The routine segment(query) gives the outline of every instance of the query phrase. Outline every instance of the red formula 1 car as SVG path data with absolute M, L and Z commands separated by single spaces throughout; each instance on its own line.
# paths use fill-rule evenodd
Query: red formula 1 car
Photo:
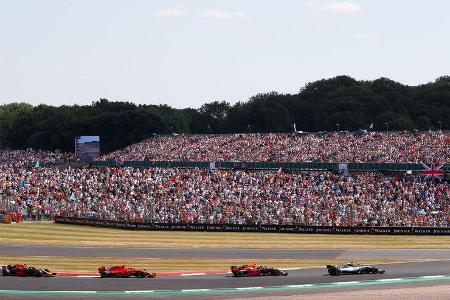
M 102 278 L 126 278 L 130 277 L 143 278 L 154 278 L 156 277 L 156 273 L 151 273 L 144 269 L 145 270 L 139 270 L 121 265 L 117 265 L 119 266 L 114 266 L 110 267 L 100 266 L 98 269 L 99 273 Z
M 285 271 L 284 271 L 271 267 L 252 265 L 244 265 L 239 267 L 235 266 L 231 266 L 230 268 L 233 275 L 233 276 L 237 277 L 241 277 L 262 276 L 286 276 L 289 274 Z
M 50 272 L 50 270 L 46 269 L 42 269 L 34 267 L 29 267 L 25 264 L 17 264 L 13 265 L 10 265 L 2 266 L 2 275 L 5 276 L 9 276 L 30 277 L 54 277 L 55 273 Z

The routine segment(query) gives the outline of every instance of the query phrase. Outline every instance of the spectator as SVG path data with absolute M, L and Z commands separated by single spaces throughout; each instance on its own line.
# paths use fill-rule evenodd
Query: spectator
M 221 135 L 157 136 L 103 156 L 100 160 L 114 160 L 122 162 L 126 160 L 153 160 L 172 161 L 179 160 L 202 161 L 264 161 L 287 162 L 324 162 L 357 163 L 367 162 L 384 163 L 444 163 L 450 161 L 449 138 L 438 131 L 432 132 L 397 132 L 387 133 L 371 132 L 365 135 L 360 135 L 346 132 L 336 133 L 316 133 L 300 135 L 290 134 L 239 134 Z
M 303 172 L 295 173 L 224 170 L 179 169 L 87 168 L 60 170 L 56 168 L 46 168 L 26 170 L 2 166 L 0 176 L 1 196 L 14 200 L 13 210 L 22 214 L 24 218 L 51 218 L 56 215 L 135 221 L 250 224 L 284 224 L 362 226 L 372 225 L 381 226 L 450 226 L 450 189 L 448 184 L 430 181 L 425 182 L 416 177 L 387 177 L 379 173 L 353 173 L 347 177 L 329 172 Z

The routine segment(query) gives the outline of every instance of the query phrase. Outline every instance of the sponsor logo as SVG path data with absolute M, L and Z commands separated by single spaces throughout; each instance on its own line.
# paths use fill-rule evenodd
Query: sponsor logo
M 293 226 L 283 226 L 285 227 L 280 227 L 279 230 L 281 232 L 293 232 L 295 231 L 295 227 Z
M 261 228 L 261 230 L 266 231 L 276 231 L 280 228 L 276 226 L 268 226 L 262 225 Z
M 137 224 L 137 228 L 142 229 L 153 229 L 153 225 L 151 224 Z
M 185 230 L 187 229 L 187 225 L 183 224 L 181 225 L 173 224 L 172 227 L 172 229 L 179 230 Z
M 206 228 L 208 230 L 223 230 L 223 226 L 221 225 L 207 225 Z
M 156 229 L 160 229 L 164 230 L 162 229 L 168 229 L 166 230 L 170 229 L 170 224 L 154 224 L 154 228 Z
M 244 231 L 259 231 L 259 228 L 256 226 L 243 226 L 242 229 Z
M 314 228 L 315 227 L 297 227 L 297 231 L 300 232 L 313 232 L 315 231 Z
M 205 226 L 203 225 L 189 225 L 189 228 L 192 230 L 205 230 Z
M 332 232 L 334 231 L 332 227 L 317 227 L 316 230 L 316 232 L 320 233 L 325 232 Z
M 335 227 L 335 231 L 338 233 L 350 233 L 352 232 L 352 228 L 351 228 Z
M 373 228 L 372 231 L 374 233 L 391 233 L 391 229 L 387 228 Z
M 241 227 L 239 226 L 234 226 L 226 225 L 225 228 L 225 230 L 230 231 L 241 231 Z
M 127 223 L 117 222 L 115 223 L 115 227 L 125 228 L 129 226 L 128 225 Z
M 450 234 L 450 229 L 434 229 L 434 234 Z
M 432 229 L 422 228 L 414 228 L 413 231 L 414 233 L 419 234 L 432 234 L 433 232 L 433 230 Z M 436 229 L 434 229 L 434 232 L 436 232 Z
M 394 234 L 410 234 L 411 232 L 411 230 L 407 228 L 394 228 L 393 231 Z

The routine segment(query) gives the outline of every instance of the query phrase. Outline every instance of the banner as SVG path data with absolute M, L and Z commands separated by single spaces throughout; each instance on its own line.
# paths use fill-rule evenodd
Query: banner
M 319 226 L 287 225 L 273 225 L 229 224 L 212 224 L 182 223 L 147 223 L 106 220 L 57 216 L 54 223 L 68 224 L 85 225 L 100 227 L 105 227 L 126 229 L 141 230 L 181 231 L 204 231 L 237 232 L 268 232 L 291 233 L 331 234 L 360 234 L 383 235 L 450 235 L 450 227 L 363 227 Z

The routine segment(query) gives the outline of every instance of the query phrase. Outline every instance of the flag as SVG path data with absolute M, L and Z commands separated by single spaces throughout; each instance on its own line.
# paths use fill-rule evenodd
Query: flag
M 437 166 L 433 163 L 429 166 L 425 164 L 422 164 L 423 168 L 423 169 L 421 172 L 422 176 L 424 176 L 424 180 L 433 179 L 437 179 L 442 180 L 444 175 L 444 171 L 442 169 L 444 165 L 442 164 L 441 164 Z

